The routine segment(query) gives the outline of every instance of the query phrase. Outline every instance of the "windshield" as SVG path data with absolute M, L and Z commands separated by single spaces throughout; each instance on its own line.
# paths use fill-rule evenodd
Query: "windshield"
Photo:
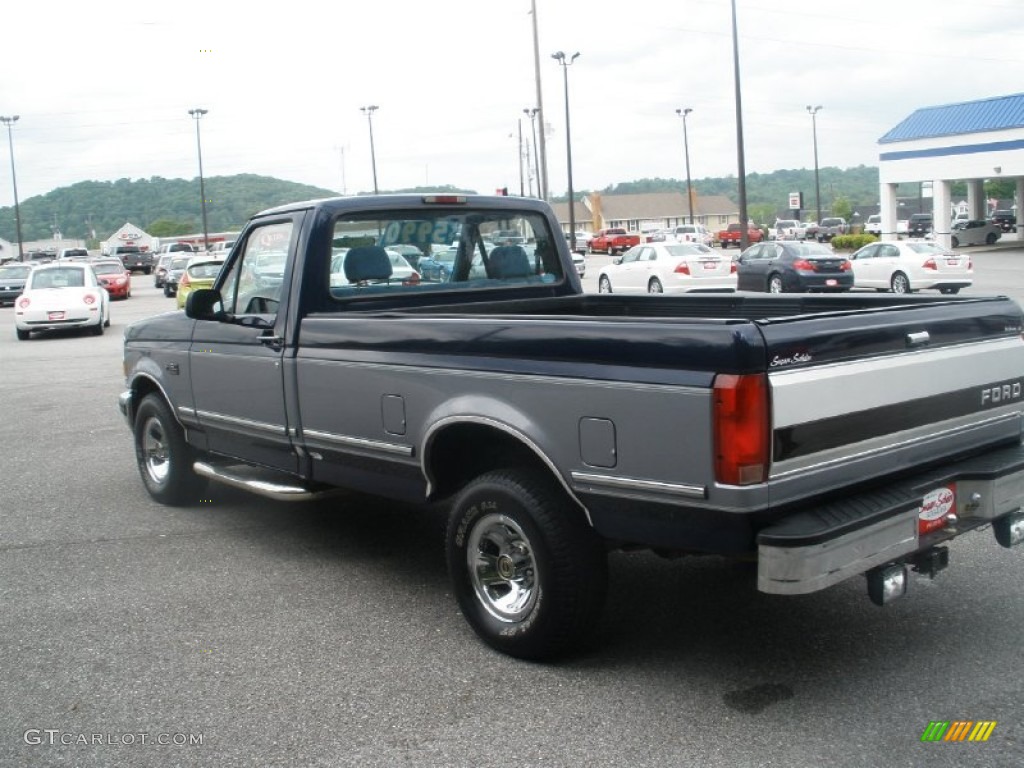
M 0 267 L 0 280 L 7 280 L 26 279 L 32 267 L 27 265 L 21 266 L 11 266 L 4 266 Z
M 85 287 L 85 275 L 84 270 L 75 268 L 40 269 L 30 276 L 29 288 L 34 289 L 52 289 L 70 287 Z
M 555 284 L 565 279 L 556 243 L 565 243 L 563 232 L 549 228 L 546 216 L 534 211 L 479 209 L 445 205 L 427 209 L 422 208 L 342 215 L 335 222 L 331 246 L 334 254 L 328 279 L 331 295 L 336 298 L 350 298 L 384 290 L 400 291 L 457 290 L 506 287 L 511 283 Z M 404 251 L 406 258 L 397 265 L 392 261 L 391 249 Z M 417 270 L 419 279 L 410 279 L 411 263 Z
M 96 274 L 122 274 L 125 272 L 124 267 L 119 263 L 108 262 L 104 263 L 93 263 L 93 269 Z

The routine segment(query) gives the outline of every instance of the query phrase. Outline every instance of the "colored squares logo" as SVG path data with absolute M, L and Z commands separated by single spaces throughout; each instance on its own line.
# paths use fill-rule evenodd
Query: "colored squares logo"
M 940 741 L 957 742 L 969 741 L 974 742 L 983 742 L 988 740 L 997 725 L 997 721 L 931 721 L 922 734 L 920 740 L 927 742 L 936 742 Z

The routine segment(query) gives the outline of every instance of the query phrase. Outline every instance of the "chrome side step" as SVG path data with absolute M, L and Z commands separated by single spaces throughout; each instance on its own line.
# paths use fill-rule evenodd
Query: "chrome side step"
M 315 489 L 294 483 L 282 482 L 282 478 L 289 477 L 283 473 L 238 464 L 232 465 L 221 465 L 197 460 L 193 466 L 193 470 L 202 477 L 269 498 L 282 501 L 307 501 L 331 497 L 344 493 L 344 489 L 336 488 L 327 488 Z

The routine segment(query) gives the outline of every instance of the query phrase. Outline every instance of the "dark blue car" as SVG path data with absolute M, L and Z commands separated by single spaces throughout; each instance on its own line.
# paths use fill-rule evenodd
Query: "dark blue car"
M 737 290 L 756 291 L 774 293 L 822 291 L 834 292 L 851 290 L 854 284 L 854 277 L 850 261 L 844 256 L 835 253 L 830 246 L 813 242 L 785 241 L 757 243 L 741 253 L 737 261 Z

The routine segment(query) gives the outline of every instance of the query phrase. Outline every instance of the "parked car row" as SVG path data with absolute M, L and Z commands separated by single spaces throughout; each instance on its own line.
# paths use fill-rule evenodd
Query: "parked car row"
M 599 271 L 597 290 L 601 293 L 675 293 L 737 290 L 775 293 L 844 292 L 858 287 L 905 294 L 920 290 L 936 290 L 952 295 L 973 284 L 973 266 L 971 257 L 945 249 L 933 242 L 918 240 L 869 243 L 848 257 L 835 252 L 829 245 L 811 240 L 774 240 L 754 244 L 734 258 L 698 244 L 649 243 L 636 246 Z

